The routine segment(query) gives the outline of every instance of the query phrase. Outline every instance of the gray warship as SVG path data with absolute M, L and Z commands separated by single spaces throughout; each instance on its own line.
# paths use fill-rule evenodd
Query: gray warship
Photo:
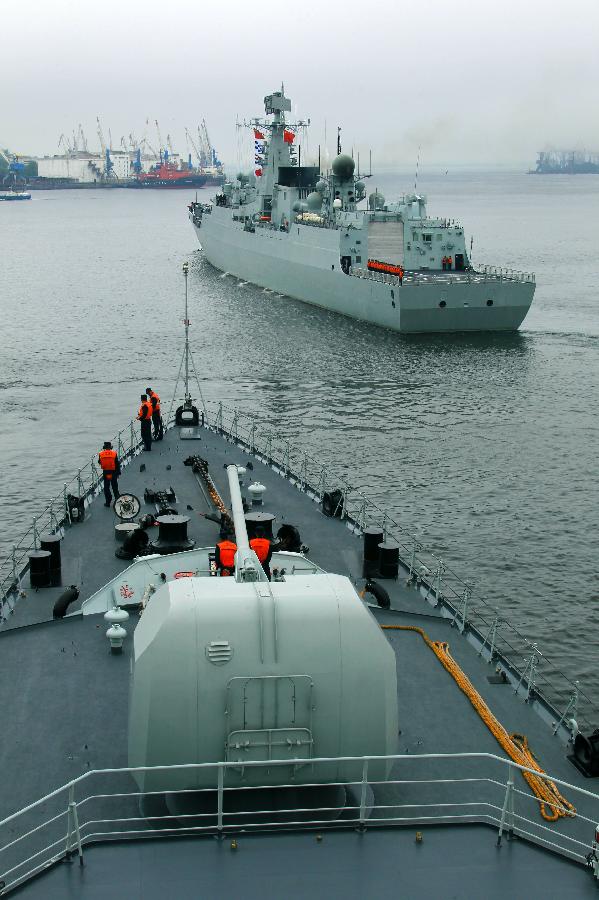
M 256 137 L 256 169 L 226 182 L 212 203 L 197 201 L 190 204 L 189 215 L 207 260 L 220 270 L 287 296 L 399 332 L 515 331 L 521 325 L 533 301 L 535 276 L 493 266 L 472 266 L 467 250 L 464 228 L 452 220 L 427 216 L 425 197 L 413 192 L 390 204 L 376 190 L 367 197 L 365 176 L 357 172 L 353 157 L 338 152 L 330 172 L 321 173 L 319 165 L 301 165 L 301 156 L 294 152 L 294 137 L 307 123 L 287 123 L 285 113 L 291 111 L 291 103 L 282 90 L 264 97 L 266 119 L 256 119 L 249 123 Z
M 112 439 L 122 466 L 119 498 L 107 509 L 95 454 L 32 523 L 0 570 L 1 771 L 0 895 L 52 898 L 194 899 L 199 896 L 374 897 L 596 897 L 599 868 L 599 732 L 592 731 L 597 706 L 577 683 L 566 686 L 570 701 L 555 705 L 555 666 L 462 578 L 341 475 L 294 446 L 271 423 L 215 402 L 192 399 L 189 317 L 185 303 L 184 396 L 165 413 L 165 436 L 145 453 L 134 422 Z M 214 544 L 233 527 L 237 547 L 232 577 L 218 577 Z M 269 580 L 249 542 L 260 527 L 274 538 Z

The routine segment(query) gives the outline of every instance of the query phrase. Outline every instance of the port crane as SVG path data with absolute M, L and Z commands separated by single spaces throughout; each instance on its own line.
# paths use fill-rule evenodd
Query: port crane
M 0 148 L 0 157 L 6 162 L 8 169 L 2 180 L 3 185 L 12 184 L 15 186 L 20 183 L 25 184 L 26 179 L 22 173 L 25 167 L 24 163 L 20 162 L 18 155 L 11 153 Z
M 106 145 L 101 124 L 99 117 L 97 117 L 97 132 L 100 143 L 102 154 L 105 160 L 105 176 L 110 178 L 113 174 L 113 170 L 114 166 L 110 157 L 110 150 Z

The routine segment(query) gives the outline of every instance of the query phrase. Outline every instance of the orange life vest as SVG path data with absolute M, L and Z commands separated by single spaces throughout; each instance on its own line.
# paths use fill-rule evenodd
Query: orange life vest
M 150 401 L 152 408 L 153 412 L 160 412 L 160 398 L 155 392 L 150 393 Z M 155 400 L 155 405 L 154 403 Z
M 254 550 L 260 562 L 263 563 L 266 561 L 271 545 L 269 540 L 264 538 L 254 538 L 249 543 L 250 547 Z
M 226 540 L 218 543 L 217 546 L 219 548 L 220 562 L 223 570 L 233 570 L 235 554 L 237 550 L 237 545 L 231 541 Z
M 152 411 L 152 407 L 150 401 L 143 401 L 139 409 L 138 417 L 140 420 L 144 420 L 151 419 Z
M 103 472 L 108 480 L 112 479 L 112 475 L 116 470 L 116 465 L 117 453 L 115 450 L 107 449 L 103 449 L 99 454 L 99 461 Z

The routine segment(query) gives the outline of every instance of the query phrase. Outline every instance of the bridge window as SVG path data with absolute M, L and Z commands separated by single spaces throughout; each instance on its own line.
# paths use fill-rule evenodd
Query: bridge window
M 432 234 L 424 234 L 423 232 L 422 238 L 425 243 L 430 243 L 432 240 Z

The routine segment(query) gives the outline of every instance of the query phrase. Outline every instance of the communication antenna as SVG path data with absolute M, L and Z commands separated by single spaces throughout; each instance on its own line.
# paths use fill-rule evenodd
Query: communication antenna
M 369 176 L 372 177 L 372 151 L 370 148 L 369 153 Z
M 190 323 L 188 311 L 188 283 L 189 263 L 185 261 L 182 268 L 185 281 L 185 315 L 184 319 L 185 337 L 185 342 L 174 391 L 168 414 L 167 423 L 170 422 L 171 413 L 177 392 L 182 370 L 184 370 L 184 395 L 183 404 L 177 408 L 175 415 L 175 424 L 195 426 L 199 425 L 199 412 L 193 402 L 189 387 L 190 367 L 195 376 L 197 386 L 203 409 L 205 410 L 205 405 L 189 341 L 189 331 Z
M 418 152 L 416 166 L 415 178 L 414 187 L 414 192 L 416 195 L 417 189 L 417 183 L 419 171 L 419 167 L 420 155 L 421 148 L 419 145 Z
M 337 155 L 341 155 L 341 128 L 339 125 L 337 128 Z

